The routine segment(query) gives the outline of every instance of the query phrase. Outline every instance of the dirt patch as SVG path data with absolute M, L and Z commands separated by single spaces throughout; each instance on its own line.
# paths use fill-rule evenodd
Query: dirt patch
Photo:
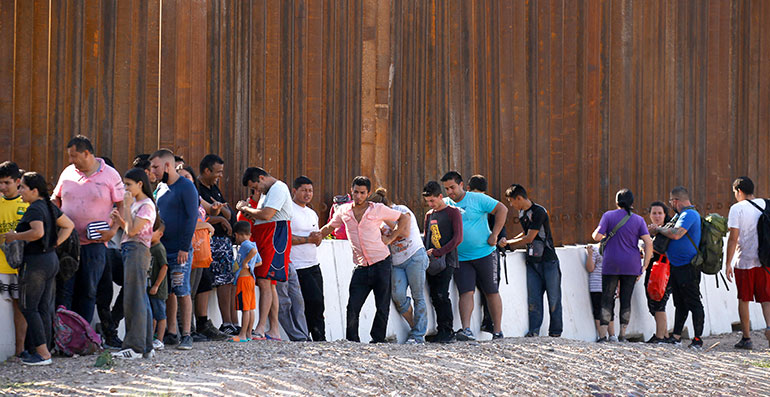
M 245 343 L 195 343 L 193 351 L 185 352 L 169 349 L 162 351 L 152 360 L 118 361 L 111 370 L 93 368 L 97 356 L 55 359 L 50 367 L 26 367 L 12 359 L 0 365 L 0 393 L 7 395 L 74 395 L 97 394 L 130 395 L 204 395 L 227 396 L 266 395 L 467 395 L 562 394 L 621 395 L 674 394 L 767 395 L 770 385 L 770 350 L 763 333 L 753 334 L 755 351 L 737 351 L 731 347 L 740 338 L 737 333 L 705 338 L 705 348 L 720 343 L 710 350 L 693 351 L 683 346 L 620 343 L 600 344 L 554 338 L 510 338 L 491 342 L 413 345 L 380 344 L 374 345 L 345 342 L 309 343 L 272 342 L 268 341 Z

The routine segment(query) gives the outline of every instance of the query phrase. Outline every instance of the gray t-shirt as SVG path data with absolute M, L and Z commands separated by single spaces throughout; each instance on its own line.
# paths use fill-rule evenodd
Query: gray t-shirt
M 277 180 L 270 188 L 267 193 L 262 195 L 257 207 L 258 209 L 269 208 L 275 209 L 277 211 L 271 219 L 267 220 L 258 220 L 253 223 L 256 224 L 262 224 L 270 222 L 283 221 L 290 221 L 293 214 L 292 200 L 288 186 L 284 182 Z

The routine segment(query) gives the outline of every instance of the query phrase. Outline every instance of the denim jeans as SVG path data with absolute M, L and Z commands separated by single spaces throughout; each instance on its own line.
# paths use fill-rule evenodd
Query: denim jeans
M 126 332 L 122 348 L 130 348 L 138 353 L 147 353 L 152 350 L 153 335 L 152 312 L 147 292 L 148 274 L 151 262 L 149 247 L 139 242 L 129 241 L 122 244 L 121 250 L 124 267 L 123 287 L 124 295 L 124 307 Z
M 279 301 L 279 321 L 281 326 L 284 330 L 291 341 L 309 341 L 310 337 L 305 316 L 305 310 L 304 301 L 296 270 L 293 264 L 289 262 L 289 275 L 287 281 L 283 282 L 278 282 L 276 288 Z
M 413 299 L 414 303 L 413 317 L 414 321 L 414 326 L 409 333 L 409 337 L 419 342 L 424 341 L 424 337 L 427 330 L 427 308 L 424 294 L 426 271 L 428 264 L 428 258 L 424 248 L 421 248 L 403 263 L 398 265 L 393 265 L 391 276 L 392 289 L 391 287 L 392 298 L 399 313 L 402 314 L 408 311 Z M 411 290 L 412 300 L 407 296 L 407 286 Z
M 373 342 L 384 342 L 385 338 L 391 298 L 391 275 L 392 261 L 390 255 L 386 259 L 365 267 L 358 267 L 354 270 L 349 287 L 349 298 L 346 315 L 347 319 L 346 338 L 351 341 L 360 342 L 358 332 L 360 311 L 370 292 L 374 293 L 376 312 L 370 334 Z
M 20 269 L 19 280 L 20 291 L 19 296 L 19 303 L 20 309 L 28 325 L 26 333 L 25 346 L 26 350 L 33 351 L 35 347 L 49 343 L 52 339 L 52 322 L 54 311 L 55 277 L 59 270 L 59 261 L 54 251 L 43 254 L 24 255 L 25 265 Z
M 438 337 L 446 337 L 452 334 L 453 330 L 453 311 L 450 297 L 449 286 L 453 276 L 455 268 L 447 265 L 446 269 L 435 275 L 426 274 L 426 280 L 429 286 L 429 294 L 436 313 L 436 318 Z
M 78 270 L 73 277 L 64 283 L 59 303 L 71 309 L 82 316 L 89 324 L 92 320 L 95 309 L 97 287 L 104 271 L 106 260 L 106 246 L 102 243 L 94 243 L 80 246 L 80 262 Z
M 111 308 L 114 291 L 113 283 L 122 287 L 123 283 L 123 264 L 120 249 L 108 248 L 106 251 L 106 264 L 101 278 L 97 287 L 96 304 L 96 310 L 102 326 L 102 332 L 105 337 L 118 337 L 117 328 L 120 322 L 123 318 L 123 290 L 121 289 L 114 304 Z
M 325 332 L 324 314 L 325 308 L 323 290 L 323 277 L 319 264 L 305 269 L 298 269 L 297 274 L 304 300 L 306 322 L 313 341 L 326 341 Z
M 531 262 L 527 262 L 526 266 L 528 297 L 529 332 L 536 335 L 539 334 L 543 318 L 543 294 L 547 293 L 550 317 L 549 335 L 561 335 L 563 330 L 562 315 L 561 290 L 561 274 L 558 259 L 550 261 L 544 261 L 537 263 Z

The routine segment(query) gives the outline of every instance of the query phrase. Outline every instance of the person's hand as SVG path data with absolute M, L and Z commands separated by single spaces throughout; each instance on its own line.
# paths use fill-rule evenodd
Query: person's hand
M 206 227 L 206 231 L 207 229 L 211 237 L 215 232 L 215 230 L 214 228 L 210 223 L 207 222 L 205 223 Z
M 152 286 L 149 291 L 149 294 L 152 295 L 156 295 L 158 291 L 159 287 L 157 286 Z
M 658 226 L 654 224 L 650 224 L 646 227 L 648 227 L 648 230 L 651 235 L 654 235 L 658 233 Z
M 178 251 L 177 262 L 178 265 L 185 266 L 188 260 L 189 255 L 187 251 L 180 251 L 182 250 Z
M 126 222 L 123 218 L 119 211 L 117 209 L 113 209 L 110 214 L 113 224 L 117 223 L 119 225 L 125 229 Z
M 238 201 L 235 208 L 237 209 L 235 210 L 241 211 L 245 213 L 244 208 L 248 208 L 249 207 L 247 202 L 243 200 L 239 200 L 241 201 Z
M 488 245 L 492 246 L 496 246 L 498 241 L 497 236 L 498 235 L 490 234 L 487 241 Z
M 125 192 L 123 201 L 124 205 L 130 208 L 130 207 L 135 201 L 135 199 L 131 193 L 127 191 L 128 192 Z
M 224 205 L 225 204 L 215 201 L 214 201 L 211 206 L 211 207 L 214 212 L 213 216 L 214 215 L 218 215 Z
M 431 248 L 426 251 L 426 252 L 429 257 L 433 257 L 435 251 L 434 248 Z
M 220 223 L 220 225 L 224 228 L 227 235 L 230 236 L 232 235 L 232 227 L 230 223 L 225 220 L 225 221 Z
M 322 237 L 320 232 L 311 232 L 309 236 L 308 235 L 308 240 L 309 242 L 318 246 L 320 245 L 322 241 Z
M 504 249 L 507 247 L 507 240 L 504 238 L 500 238 L 497 244 L 499 248 Z
M 727 280 L 731 282 L 734 275 L 734 270 L 731 264 L 728 263 L 727 265 L 726 272 Z
M 19 240 L 17 232 L 12 230 L 2 235 L 6 242 L 10 243 L 11 242 Z
M 589 255 L 593 254 L 594 246 L 590 244 L 587 244 L 585 248 L 587 252 Z
M 111 240 L 115 235 L 116 234 L 116 230 L 112 229 L 107 229 L 109 230 L 100 230 L 99 233 L 102 237 L 96 241 L 100 242 L 107 242 Z

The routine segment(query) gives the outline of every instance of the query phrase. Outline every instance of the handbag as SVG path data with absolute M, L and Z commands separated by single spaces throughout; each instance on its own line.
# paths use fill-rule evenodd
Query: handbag
M 528 262 L 535 263 L 539 263 L 542 259 L 545 247 L 545 243 L 541 240 L 535 239 L 531 243 L 527 244 L 526 259 Z
M 24 248 L 27 242 L 23 240 L 18 240 L 11 242 L 5 242 L 0 244 L 0 248 L 5 255 L 7 262 L 11 268 L 15 269 L 19 269 L 23 265 L 24 257 Z
M 206 229 L 199 229 L 194 232 L 192 240 L 193 252 L 192 268 L 208 268 L 213 260 L 211 252 L 209 231 Z
M 429 255 L 429 263 L 428 267 L 426 271 L 429 275 L 434 276 L 445 270 L 447 266 L 446 261 L 446 254 L 439 257 L 436 257 L 432 255 Z
M 653 263 L 647 287 L 648 294 L 653 301 L 660 301 L 665 295 L 670 275 L 670 264 L 666 255 L 662 255 L 659 260 Z
M 630 218 L 631 214 L 630 213 L 625 215 L 617 225 L 600 241 L 600 245 L 599 250 L 600 255 L 603 255 L 606 245 L 610 238 L 612 238 L 616 233 Z

